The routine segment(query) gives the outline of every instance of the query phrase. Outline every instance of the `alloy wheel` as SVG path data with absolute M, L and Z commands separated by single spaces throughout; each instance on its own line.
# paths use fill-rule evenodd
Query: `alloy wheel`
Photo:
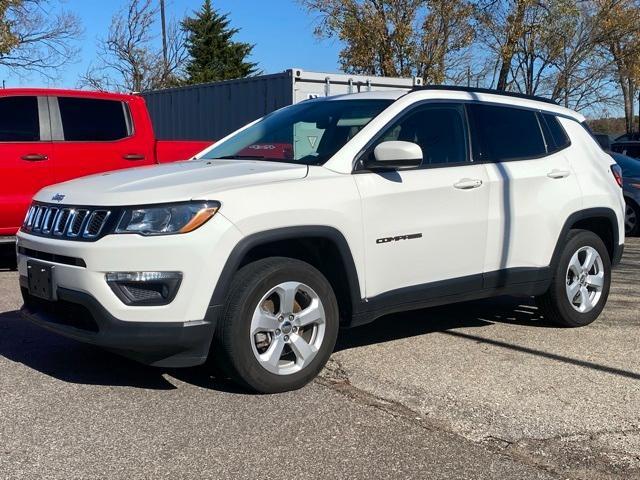
M 255 310 L 251 321 L 250 334 L 252 350 L 260 365 L 268 371 L 278 375 L 288 375 L 298 372 L 310 364 L 317 354 L 324 340 L 326 319 L 323 305 L 317 293 L 308 286 L 300 282 L 290 281 L 275 286 L 262 297 Z
M 586 246 L 579 249 L 572 257 L 569 263 L 566 276 L 566 291 L 567 297 L 573 308 L 580 313 L 587 313 L 594 309 L 600 300 L 605 280 L 605 273 L 602 258 L 596 249 L 590 246 Z

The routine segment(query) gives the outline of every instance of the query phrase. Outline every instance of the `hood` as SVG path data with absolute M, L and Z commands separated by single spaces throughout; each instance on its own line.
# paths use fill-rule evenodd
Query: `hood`
M 58 201 L 62 204 L 77 205 L 137 205 L 201 199 L 216 200 L 215 196 L 218 192 L 248 186 L 304 178 L 309 168 L 305 165 L 264 161 L 226 160 L 194 160 L 188 161 L 109 172 L 81 178 L 47 187 L 39 192 L 33 199 L 44 202 Z

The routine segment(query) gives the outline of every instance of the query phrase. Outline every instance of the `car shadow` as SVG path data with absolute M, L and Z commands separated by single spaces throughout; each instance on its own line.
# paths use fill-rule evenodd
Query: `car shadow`
M 15 248 L 14 244 L 0 244 L 0 271 L 7 270 L 15 270 L 16 266 L 16 259 Z
M 372 324 L 341 332 L 335 351 L 343 350 L 438 332 L 477 344 L 489 345 L 517 353 L 555 361 L 561 364 L 571 365 L 637 381 L 640 380 L 640 372 L 623 369 L 560 354 L 549 351 L 478 335 L 474 335 L 470 328 L 487 326 L 497 323 L 543 328 L 553 330 L 561 328 L 543 318 L 531 298 L 498 297 L 493 299 L 463 303 L 391 315 L 379 319 Z
M 337 351 L 417 336 L 463 328 L 473 328 L 489 326 L 494 323 L 505 323 L 540 327 L 545 328 L 558 328 L 553 324 L 547 321 L 541 316 L 530 297 L 498 297 L 492 299 L 467 302 L 388 315 L 380 318 L 370 324 L 355 328 L 342 330 L 336 346 Z
M 191 384 L 224 392 L 237 393 L 243 392 L 228 380 L 204 367 L 185 369 L 169 369 L 146 366 L 97 347 L 62 337 L 23 320 L 18 311 L 0 313 L 0 356 L 14 362 L 19 363 L 53 378 L 67 382 L 80 384 L 114 386 L 122 386 L 156 390 L 174 390 L 178 387 L 170 380 L 173 378 Z
M 146 366 L 96 347 L 62 337 L 23 320 L 18 311 L 0 313 L 0 356 L 62 381 L 81 384 L 135 387 L 140 389 L 171 390 L 178 388 L 171 380 L 176 380 L 203 388 L 229 393 L 243 394 L 248 393 L 233 383 L 213 367 L 206 365 L 199 367 L 180 369 L 169 369 Z M 387 316 L 369 325 L 340 332 L 336 351 L 409 337 L 460 328 L 481 327 L 500 321 L 533 325 L 547 326 L 539 317 L 534 308 L 513 300 L 499 303 L 476 302 L 446 307 L 441 307 Z
M 62 381 L 80 384 L 130 387 L 155 390 L 176 390 L 181 382 L 219 392 L 235 394 L 248 394 L 248 392 L 235 384 L 210 365 L 180 369 L 159 368 L 146 366 L 93 346 L 67 339 L 36 326 L 22 319 L 18 311 L 0 313 L 0 356 Z M 335 350 L 340 351 L 438 332 L 476 343 L 483 343 L 510 350 L 526 355 L 532 355 L 640 381 L 640 373 L 624 370 L 472 334 L 474 329 L 500 323 L 552 329 L 558 328 L 542 317 L 530 298 L 499 297 L 494 299 L 469 302 L 384 316 L 371 324 L 351 329 L 341 330 Z

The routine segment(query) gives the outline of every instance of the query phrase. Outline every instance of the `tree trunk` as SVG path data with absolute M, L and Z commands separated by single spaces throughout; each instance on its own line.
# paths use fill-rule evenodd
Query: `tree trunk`
M 631 79 L 620 78 L 620 82 L 623 98 L 625 114 L 625 125 L 626 133 L 631 134 L 634 130 L 634 109 L 635 91 L 635 87 Z
M 501 65 L 497 85 L 497 90 L 502 91 L 506 91 L 508 80 L 508 76 L 510 71 L 513 58 L 524 21 L 524 17 L 526 8 L 527 0 L 517 0 L 516 11 L 512 19 L 507 26 L 507 36 L 502 51 Z

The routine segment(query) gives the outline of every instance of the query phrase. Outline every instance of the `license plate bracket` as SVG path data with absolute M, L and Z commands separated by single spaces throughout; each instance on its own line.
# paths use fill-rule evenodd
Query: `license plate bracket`
M 30 260 L 27 261 L 28 287 L 29 293 L 34 296 L 39 298 L 51 301 L 55 300 L 53 284 L 54 266 Z

